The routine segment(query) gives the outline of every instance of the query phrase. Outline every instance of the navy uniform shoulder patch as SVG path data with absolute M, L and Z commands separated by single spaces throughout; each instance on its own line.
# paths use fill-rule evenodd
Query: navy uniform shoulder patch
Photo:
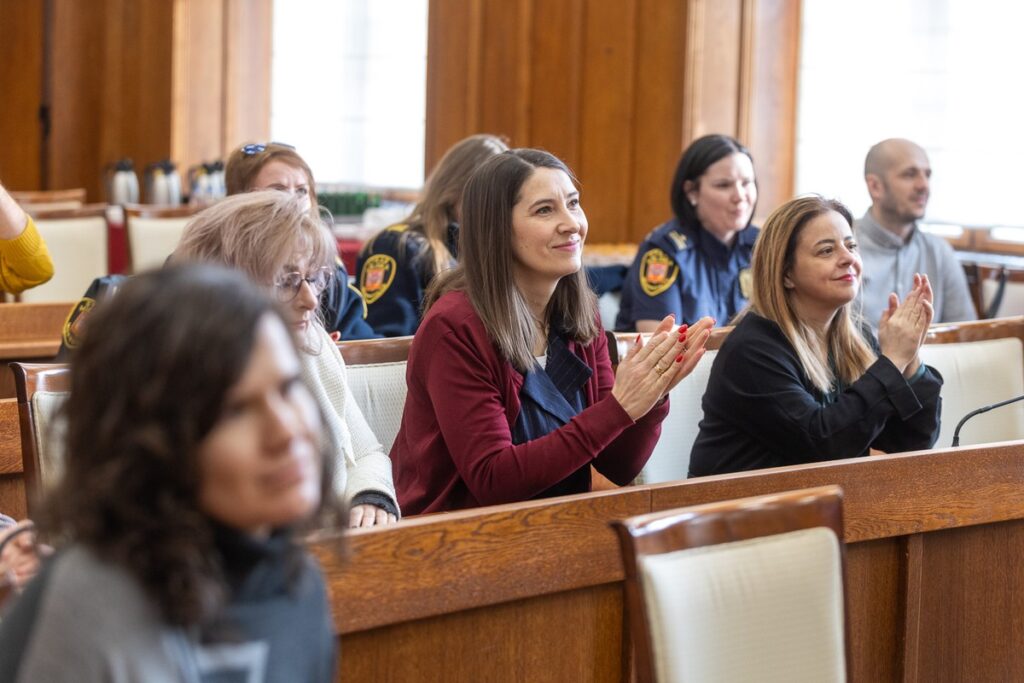
M 678 251 L 686 249 L 689 245 L 687 236 L 674 230 L 672 230 L 667 233 L 668 238 L 672 241 Z
M 385 254 L 374 254 L 367 259 L 360 274 L 360 289 L 367 305 L 372 304 L 384 295 L 395 279 L 397 268 L 395 258 Z
M 744 298 L 749 300 L 751 296 L 753 287 L 753 278 L 751 269 L 749 268 L 744 268 L 739 272 L 738 279 L 741 294 Z
M 644 293 L 651 297 L 657 296 L 671 287 L 678 277 L 679 269 L 675 261 L 664 251 L 658 248 L 651 248 L 642 257 L 639 272 L 639 280 Z
M 65 347 L 69 349 L 75 348 L 79 345 L 89 313 L 93 310 L 96 304 L 96 300 L 90 297 L 83 297 L 71 311 L 66 320 L 63 326 L 62 336 Z

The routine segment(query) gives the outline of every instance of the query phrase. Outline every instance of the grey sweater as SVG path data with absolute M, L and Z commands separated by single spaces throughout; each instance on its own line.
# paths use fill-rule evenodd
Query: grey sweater
M 332 682 L 335 663 L 335 641 L 322 577 L 312 560 L 305 556 L 297 579 L 285 581 L 281 554 L 242 548 L 244 571 L 234 573 L 231 601 L 218 624 L 233 634 L 232 638 L 212 642 L 194 629 L 188 631 L 167 624 L 135 578 L 122 568 L 102 561 L 85 547 L 73 546 L 58 555 L 15 602 L 0 626 L 0 681 L 25 682 L 32 681 L 98 683 L 162 682 L 217 683 L 293 682 Z M 228 573 L 240 565 L 236 558 Z

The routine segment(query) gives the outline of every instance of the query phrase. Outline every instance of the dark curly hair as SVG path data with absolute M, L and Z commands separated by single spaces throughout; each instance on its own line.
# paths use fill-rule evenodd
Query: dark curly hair
M 63 476 L 47 500 L 42 520 L 50 533 L 84 545 L 106 560 L 126 568 L 142 585 L 172 625 L 207 624 L 217 616 L 226 598 L 224 567 L 214 544 L 214 524 L 198 509 L 198 447 L 219 421 L 227 394 L 245 372 L 254 346 L 257 326 L 266 315 L 284 319 L 273 304 L 240 273 L 208 265 L 173 266 L 131 278 L 115 296 L 98 307 L 71 361 L 71 394 L 64 408 L 68 423 L 66 467 Z M 332 459 L 324 453 L 320 508 L 314 523 L 339 512 L 331 494 Z M 296 544 L 291 561 L 302 556 Z

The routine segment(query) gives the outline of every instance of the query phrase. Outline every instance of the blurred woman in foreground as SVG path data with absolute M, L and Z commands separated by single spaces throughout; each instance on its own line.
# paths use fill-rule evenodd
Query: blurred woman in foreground
M 317 405 L 300 379 L 300 365 L 288 323 L 278 310 L 240 275 L 210 267 L 169 268 L 131 278 L 114 298 L 99 306 L 72 361 L 66 468 L 49 500 L 43 526 L 67 544 L 18 598 L 0 626 L 0 681 L 92 682 L 244 680 L 269 681 L 332 681 L 335 663 L 334 636 L 320 570 L 295 540 L 298 528 L 338 522 L 330 491 L 332 459 L 326 455 Z

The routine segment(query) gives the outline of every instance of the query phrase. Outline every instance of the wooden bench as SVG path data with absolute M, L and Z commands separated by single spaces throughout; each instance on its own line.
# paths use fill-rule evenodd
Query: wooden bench
M 63 325 L 76 302 L 57 303 L 0 303 L 0 362 L 4 367 L 0 369 L 0 398 L 13 398 L 15 394 L 13 376 L 6 366 L 11 362 L 45 362 L 53 359 L 60 347 Z
M 310 543 L 328 578 L 336 629 L 343 643 L 340 680 L 630 681 L 630 639 L 624 625 L 622 571 L 616 540 L 606 522 L 637 514 L 735 498 L 834 484 L 843 487 L 852 681 L 959 681 L 1024 680 L 1024 651 L 1019 646 L 1019 616 L 1024 608 L 1024 577 L 1019 570 L 1024 541 L 1024 444 L 1018 443 L 857 459 L 752 472 L 413 518 L 394 527 L 344 533 L 345 555 L 339 554 L 340 535 L 323 536 Z

